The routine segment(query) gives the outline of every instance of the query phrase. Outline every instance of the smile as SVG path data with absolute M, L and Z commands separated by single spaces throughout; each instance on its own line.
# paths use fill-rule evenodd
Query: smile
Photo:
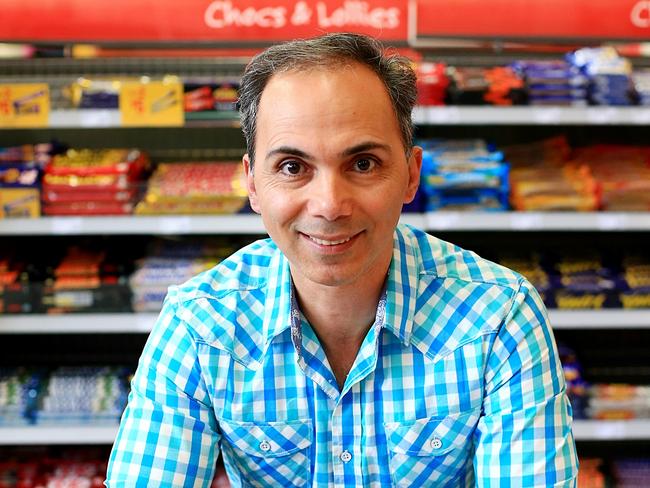
M 351 240 L 351 237 L 349 237 L 344 239 L 336 240 L 327 240 L 321 239 L 311 236 L 308 235 L 307 237 L 314 242 L 320 245 L 327 246 L 333 246 L 345 243 Z

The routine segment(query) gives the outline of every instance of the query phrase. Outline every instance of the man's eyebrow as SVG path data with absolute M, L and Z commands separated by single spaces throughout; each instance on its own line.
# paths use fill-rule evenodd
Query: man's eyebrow
M 390 145 L 377 142 L 364 142 L 346 149 L 340 154 L 343 157 L 347 157 L 370 150 L 379 149 L 390 152 Z
M 266 158 L 267 160 L 273 156 L 278 154 L 296 156 L 302 159 L 311 160 L 314 158 L 310 155 L 299 149 L 289 146 L 280 146 L 280 147 L 273 149 L 267 153 Z

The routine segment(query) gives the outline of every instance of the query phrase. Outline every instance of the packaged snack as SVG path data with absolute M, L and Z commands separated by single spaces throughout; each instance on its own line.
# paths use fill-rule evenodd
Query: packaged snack
M 586 105 L 588 93 L 587 89 L 588 85 L 587 78 L 575 67 L 564 61 L 536 61 L 520 60 L 511 64 L 511 68 L 524 79 L 528 98 L 528 103 L 532 105 Z
M 444 105 L 448 86 L 450 82 L 446 72 L 446 66 L 441 63 L 422 62 L 417 64 L 416 68 L 417 82 L 417 105 L 422 106 L 427 106 Z
M 4 188 L 0 187 L 0 218 L 23 217 L 36 218 L 41 215 L 40 196 L 39 190 L 34 188 Z
M 426 198 L 425 209 L 430 211 L 443 210 L 505 210 L 508 204 L 509 182 L 508 174 L 509 168 L 507 163 L 502 162 L 503 154 L 496 151 L 489 151 L 486 142 L 479 140 L 444 141 L 434 140 L 417 141 L 424 149 L 422 166 L 421 189 Z
M 143 199 L 137 206 L 135 212 L 139 214 L 225 214 L 238 212 L 246 205 L 247 197 L 243 171 L 239 163 L 229 162 L 192 162 L 188 163 L 163 163 L 159 165 L 150 179 L 146 193 Z
M 149 167 L 149 158 L 139 150 L 119 149 L 92 150 L 88 149 L 70 149 L 63 154 L 55 156 L 45 170 L 43 181 L 43 213 L 50 215 L 123 215 L 132 213 Z
M 184 80 L 184 111 L 189 112 L 214 111 L 219 112 L 237 112 L 236 104 L 238 99 L 239 81 L 235 79 L 225 78 L 193 77 Z

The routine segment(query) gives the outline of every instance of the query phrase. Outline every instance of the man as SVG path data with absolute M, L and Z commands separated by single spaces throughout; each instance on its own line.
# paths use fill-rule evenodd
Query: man
M 415 76 L 406 59 L 384 55 L 376 41 L 358 35 L 336 34 L 272 47 L 251 61 L 242 79 L 239 107 L 248 150 L 243 159 L 252 209 L 260 213 L 271 239 L 250 244 L 213 269 L 171 290 L 143 353 L 109 464 L 107 486 L 208 486 L 220 451 L 232 486 L 496 486 L 575 487 L 577 462 L 563 375 L 543 304 L 532 286 L 522 276 L 408 226 L 397 225 L 402 205 L 413 200 L 419 181 L 422 149 L 412 146 L 411 111 L 415 101 Z

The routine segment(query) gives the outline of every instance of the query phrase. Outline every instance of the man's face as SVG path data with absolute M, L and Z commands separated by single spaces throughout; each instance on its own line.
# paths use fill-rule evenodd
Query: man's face
M 263 92 L 258 109 L 254 168 L 251 172 L 248 154 L 243 158 L 252 208 L 261 215 L 269 235 L 288 258 L 293 278 L 298 285 L 307 281 L 328 286 L 362 286 L 366 280 L 383 280 L 392 256 L 393 232 L 403 205 L 413 199 L 418 186 L 422 151 L 415 147 L 407 161 L 398 124 L 385 86 L 372 71 L 360 64 L 343 62 L 340 66 L 273 75 Z

